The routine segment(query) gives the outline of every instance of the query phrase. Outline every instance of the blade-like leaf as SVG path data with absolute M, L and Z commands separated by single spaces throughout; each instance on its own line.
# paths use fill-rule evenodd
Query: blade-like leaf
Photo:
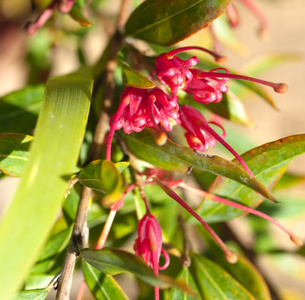
M 131 35 L 143 40 L 167 46 L 178 42 L 197 32 L 201 29 L 207 26 L 224 11 L 230 0 L 170 0 L 166 1 L 160 0 L 147 0 L 139 6 L 137 8 L 132 14 L 127 22 L 125 33 L 127 35 Z
M 17 91 L 11 93 L 0 98 L 0 133 L 8 132 L 29 133 L 34 129 L 36 123 L 39 110 L 42 102 L 44 91 L 44 85 L 39 85 L 37 86 L 30 86 Z
M 171 290 L 168 297 L 167 296 L 167 300 L 194 300 L 198 299 L 198 296 L 200 294 L 197 288 L 190 272 L 188 268 L 183 268 L 179 275 L 178 274 L 177 280 L 184 280 L 189 287 L 193 290 L 194 290 L 197 296 L 197 297 L 194 297 L 180 290 L 175 288 L 171 289 Z
M 35 138 L 31 146 L 29 159 L 25 167 L 24 174 L 13 200 L 2 220 L 0 228 L 0 242 L 1 246 L 0 253 L 0 299 L 9 299 L 20 286 L 33 263 L 37 258 L 38 253 L 44 243 L 58 213 L 60 206 L 68 187 L 66 176 L 73 173 L 79 154 L 86 126 L 89 111 L 92 83 L 89 73 L 84 70 L 73 74 L 57 78 L 51 78 L 47 83 L 44 98 L 35 132 Z
M 241 285 L 219 266 L 206 258 L 193 254 L 191 256 L 192 262 L 190 267 L 190 271 L 193 278 L 201 295 L 202 299 L 210 300 L 214 299 L 223 300 L 232 300 L 230 299 L 239 300 L 255 300 L 255 298 Z
M 88 287 L 96 300 L 106 300 L 111 299 L 122 300 L 127 300 L 128 298 L 124 292 L 116 281 L 112 276 L 104 274 L 84 261 L 82 261 L 82 270 Z
M 140 72 L 127 67 L 123 66 L 123 82 L 126 86 L 137 87 L 135 88 L 146 89 L 150 89 L 156 86 L 155 85 L 155 84 Z
M 12 133 L 7 133 L 5 134 L 0 134 L 0 170 L 7 175 L 18 177 L 21 177 L 23 173 L 25 165 L 28 159 L 30 143 L 32 142 L 33 138 L 30 136 L 24 134 Z
M 156 276 L 151 268 L 148 267 L 142 259 L 128 252 L 116 249 L 108 248 L 104 248 L 100 250 L 94 250 L 84 249 L 80 251 L 81 257 L 88 263 L 100 271 L 106 274 L 111 275 L 117 274 L 126 271 L 131 273 L 138 278 L 143 281 L 150 285 L 157 286 L 163 288 L 167 288 L 171 285 L 179 288 L 188 292 L 191 292 L 184 283 L 175 281 L 167 276 L 162 275 Z
M 243 158 L 258 180 L 271 190 L 283 174 L 293 158 L 305 152 L 305 135 L 295 135 L 262 145 L 249 151 L 242 155 Z M 213 193 L 218 195 L 244 204 L 251 207 L 256 207 L 263 201 L 262 197 L 246 187 L 234 181 L 227 179 L 218 177 L 213 184 L 210 190 Z M 235 208 L 229 207 L 223 204 L 207 200 L 205 200 L 197 211 L 207 222 L 217 222 L 226 221 L 236 217 L 242 215 L 244 212 Z
M 197 226 L 198 231 L 202 234 L 209 247 L 209 251 L 218 264 L 236 280 L 255 297 L 256 300 L 271 300 L 270 291 L 269 293 L 268 287 L 262 276 L 250 261 L 242 255 L 238 255 L 238 260 L 235 264 L 231 264 L 227 262 L 224 256 L 222 251 L 216 243 L 214 239 L 210 236 L 202 226 Z
M 253 189 L 267 198 L 273 199 L 272 195 L 266 190 L 266 188 L 255 179 L 250 177 L 249 174 L 237 165 L 229 161 L 217 156 L 211 156 L 197 153 L 192 149 L 187 147 L 183 147 L 168 141 L 162 146 L 158 146 L 155 142 L 155 135 L 153 131 L 149 129 L 146 129 L 139 133 L 127 134 L 121 134 L 121 136 L 132 153 L 141 159 L 159 168 L 172 171 L 183 172 L 185 173 L 189 171 L 193 168 L 197 168 L 203 171 L 207 171 L 217 175 L 223 176 L 234 180 Z

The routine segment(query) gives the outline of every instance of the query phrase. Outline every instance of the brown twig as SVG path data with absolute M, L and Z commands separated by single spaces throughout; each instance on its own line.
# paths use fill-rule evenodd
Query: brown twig
M 104 88 L 105 91 L 102 103 L 101 111 L 94 135 L 93 143 L 90 150 L 90 153 L 86 162 L 87 163 L 98 158 L 100 153 L 102 144 L 105 138 L 109 117 L 109 110 L 110 112 L 115 86 L 114 73 L 117 64 L 116 59 L 117 54 L 120 49 L 123 40 L 122 33 L 122 29 L 126 21 L 127 17 L 128 8 L 130 4 L 131 0 L 122 0 L 121 6 L 114 36 L 111 41 L 109 57 L 108 58 L 105 69 L 102 75 Z M 88 246 L 88 234 L 89 232 L 86 220 L 92 191 L 92 190 L 84 186 L 78 208 L 74 226 L 64 264 L 62 267 L 59 278 L 57 282 L 58 291 L 56 297 L 57 300 L 64 300 L 69 299 L 70 289 L 72 280 L 72 276 L 74 269 L 76 260 L 79 255 L 79 249 L 81 249 Z

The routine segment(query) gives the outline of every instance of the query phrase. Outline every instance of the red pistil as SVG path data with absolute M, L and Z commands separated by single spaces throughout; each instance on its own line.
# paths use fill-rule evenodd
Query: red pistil
M 225 257 L 228 262 L 233 264 L 237 262 L 238 257 L 237 256 L 233 251 L 229 249 L 215 232 L 194 210 L 186 203 L 172 190 L 161 181 L 155 176 L 150 177 L 162 188 L 165 193 L 173 199 L 187 211 L 201 223 L 214 239 L 222 249 L 224 252 Z
M 272 87 L 276 93 L 283 93 L 287 92 L 288 88 L 288 86 L 284 83 L 275 83 L 255 78 L 247 76 L 236 74 L 227 73 L 213 72 L 208 72 L 202 71 L 197 74 L 198 78 L 202 78 L 202 79 L 211 77 L 212 78 L 220 78 L 233 79 L 237 79 L 254 82 L 268 86 Z

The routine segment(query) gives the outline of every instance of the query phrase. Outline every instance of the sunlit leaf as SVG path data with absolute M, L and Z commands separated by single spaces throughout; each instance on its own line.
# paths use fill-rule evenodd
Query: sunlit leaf
M 166 299 L 169 300 L 193 300 L 198 299 L 198 295 L 200 294 L 196 285 L 188 268 L 184 267 L 176 279 L 179 280 L 181 279 L 185 281 L 188 286 L 195 292 L 197 296 L 195 297 L 188 294 L 187 293 L 175 288 L 171 289 L 169 295 Z
M 44 300 L 47 296 L 50 290 L 51 289 L 44 288 L 46 289 L 39 289 L 22 291 L 15 295 L 11 300 Z
M 29 156 L 29 148 L 32 141 L 33 137 L 24 134 L 12 133 L 4 133 L 0 135 L 0 170 L 4 173 L 11 176 L 20 177 L 23 175 L 24 168 Z
M 100 250 L 94 250 L 84 249 L 80 251 L 81 257 L 88 263 L 100 271 L 106 274 L 111 275 L 117 274 L 126 271 L 131 273 L 138 278 L 143 281 L 153 286 L 157 286 L 163 288 L 167 288 L 171 285 L 179 288 L 186 291 L 191 292 L 185 285 L 185 284 L 177 282 L 170 278 L 162 275 L 156 276 L 151 268 L 148 267 L 142 259 L 128 252 L 121 250 L 109 248 L 104 248 Z
M 17 291 L 35 260 L 50 231 L 52 225 L 57 217 L 60 206 L 68 187 L 67 176 L 73 173 L 78 159 L 81 145 L 84 135 L 89 111 L 92 85 L 91 76 L 85 69 L 70 75 L 50 79 L 47 83 L 46 89 L 35 132 L 35 138 L 31 145 L 29 159 L 26 164 L 22 179 L 13 200 L 2 220 L 0 228 L 0 242 L 1 246 L 0 253 L 0 299 L 8 299 Z
M 136 70 L 131 69 L 123 66 L 123 83 L 127 86 L 129 86 L 144 89 L 150 89 L 156 86 L 155 85 L 155 84 L 140 72 Z
M 113 162 L 105 160 L 97 160 L 92 162 L 83 169 L 78 176 L 79 182 L 83 185 L 93 189 L 108 194 L 106 195 L 111 195 L 112 199 L 115 200 L 119 198 L 121 194 L 123 187 L 123 178 L 119 171 Z
M 293 158 L 304 153 L 305 151 L 305 135 L 295 135 L 262 145 L 249 151 L 242 155 L 243 158 L 258 180 L 264 184 L 269 190 L 271 190 L 284 173 L 287 167 Z M 236 201 L 252 207 L 257 207 L 263 199 L 261 196 L 243 185 L 229 179 L 218 177 L 213 184 L 210 191 L 216 195 Z M 226 205 L 207 200 L 205 200 L 197 211 L 207 222 L 217 222 L 229 220 L 245 213 L 238 209 L 226 206 Z
M 35 274 L 31 274 L 27 279 L 25 285 L 25 290 L 37 289 L 41 289 L 47 287 L 54 277 L 53 275 L 44 274 L 38 273 L 33 273 Z
M 273 199 L 272 195 L 268 192 L 264 186 L 258 182 L 255 178 L 251 178 L 249 174 L 237 165 L 220 157 L 201 154 L 188 147 L 183 147 L 168 141 L 162 146 L 158 146 L 155 141 L 155 134 L 152 130 L 146 129 L 139 133 L 127 134 L 121 134 L 122 137 L 130 151 L 140 159 L 144 160 L 157 167 L 166 170 L 187 173 L 193 168 L 195 168 L 232 179 L 244 185 L 248 186 L 268 198 Z
M 201 29 L 207 26 L 224 11 L 230 0 L 170 0 L 166 1 L 160 0 L 147 0 L 140 5 L 131 15 L 126 25 L 125 32 L 126 35 L 131 35 L 143 40 L 163 45 L 169 45 L 174 44 L 182 40 L 195 33 Z
M 96 300 L 102 300 L 115 299 L 120 300 L 124 299 L 124 300 L 128 299 L 124 292 L 119 285 L 112 276 L 104 274 L 84 261 L 82 261 L 82 270 L 88 287 Z
M 199 291 L 202 298 L 208 300 L 217 299 L 232 300 L 230 299 L 239 300 L 256 300 L 247 290 L 225 271 L 219 266 L 208 259 L 204 257 L 197 255 L 193 254 L 191 257 L 192 262 L 190 267 L 190 271 Z

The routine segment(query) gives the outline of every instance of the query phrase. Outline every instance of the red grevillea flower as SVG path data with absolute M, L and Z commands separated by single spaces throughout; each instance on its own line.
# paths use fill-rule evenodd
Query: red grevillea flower
M 186 92 L 193 95 L 195 100 L 202 103 L 212 103 L 212 102 L 216 103 L 222 100 L 222 93 L 228 91 L 228 87 L 224 84 L 230 79 L 228 78 L 224 78 L 210 77 L 208 74 L 212 73 L 219 70 L 224 70 L 228 75 L 229 71 L 227 69 L 221 68 L 216 68 L 207 73 L 202 71 L 198 69 L 192 69 L 190 70 L 193 76 L 192 80 L 188 84 L 185 89 Z
M 107 145 L 107 151 L 106 158 L 110 160 L 111 142 L 113 137 L 114 131 L 123 128 L 124 132 L 128 134 L 132 133 L 134 131 L 139 132 L 145 128 L 143 127 L 153 127 L 157 129 L 160 124 L 166 131 L 171 131 L 174 124 L 180 124 L 180 120 L 178 100 L 178 96 L 170 96 L 164 93 L 161 89 L 155 88 L 151 90 L 140 89 L 133 87 L 126 87 L 122 94 L 119 107 L 116 113 L 110 120 L 110 130 Z
M 135 241 L 134 247 L 136 255 L 143 257 L 144 260 L 148 266 L 152 268 L 155 274 L 158 275 L 158 269 L 162 270 L 168 267 L 170 261 L 167 253 L 162 247 L 162 233 L 161 228 L 154 216 L 148 211 L 144 216 L 139 222 L 138 227 L 138 237 Z M 159 266 L 159 261 L 161 254 L 161 252 L 165 259 L 165 262 L 163 266 Z M 159 289 L 155 287 L 155 300 L 159 299 Z
M 180 109 L 181 126 L 187 131 L 185 136 L 190 147 L 199 151 L 206 151 L 209 146 L 215 146 L 218 140 L 224 147 L 230 151 L 242 165 L 247 172 L 252 176 L 254 176 L 251 171 L 243 160 L 233 148 L 224 141 L 225 133 L 223 127 L 219 124 L 215 122 L 208 122 L 200 112 L 194 108 L 188 105 L 183 105 Z M 223 130 L 223 134 L 220 136 L 211 128 L 209 124 L 213 124 L 219 127 Z
M 193 74 L 189 68 L 193 67 L 199 62 L 198 58 L 194 56 L 187 60 L 183 60 L 176 56 L 176 54 L 190 50 L 200 50 L 208 53 L 214 57 L 216 61 L 222 61 L 223 57 L 204 48 L 198 47 L 182 47 L 160 55 L 155 59 L 155 71 L 157 75 L 161 82 L 168 85 L 171 90 L 171 93 L 175 95 L 178 91 L 178 89 L 185 89 L 186 87 L 193 78 Z

